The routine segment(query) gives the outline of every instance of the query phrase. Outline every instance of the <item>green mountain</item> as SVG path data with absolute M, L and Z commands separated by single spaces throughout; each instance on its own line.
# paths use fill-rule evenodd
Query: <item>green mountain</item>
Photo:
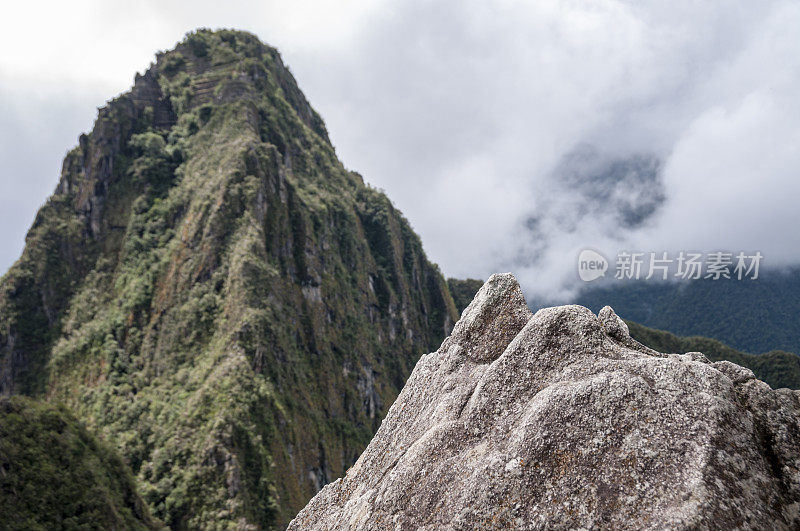
M 132 473 L 116 452 L 99 442 L 67 410 L 19 396 L 0 398 L 0 528 L 8 530 L 88 529 L 157 529 L 161 527 L 150 515 L 147 507 L 137 493 Z
M 340 476 L 366 446 L 420 355 L 435 349 L 459 317 L 443 276 L 425 257 L 419 238 L 388 199 L 340 164 L 320 116 L 309 105 L 277 51 L 244 32 L 198 30 L 170 51 L 161 54 L 130 90 L 102 107 L 93 128 L 66 157 L 56 191 L 40 210 L 28 234 L 24 252 L 0 282 L 0 394 L 26 394 L 67 407 L 95 435 L 123 456 L 154 516 L 175 529 L 222 527 L 254 529 L 283 525 L 325 484 Z
M 758 280 L 703 280 L 667 283 L 642 281 L 588 289 L 577 297 L 576 302 L 596 311 L 606 304 L 612 306 L 620 315 L 650 327 L 671 331 L 682 336 L 700 335 L 714 338 L 744 352 L 757 353 L 777 349 L 800 353 L 800 269 L 784 270 L 767 269 L 761 271 Z
M 714 339 L 699 336 L 685 337 L 680 337 L 671 333 L 646 327 L 630 321 L 625 321 L 628 325 L 631 337 L 651 348 L 660 352 L 678 353 L 695 352 L 702 352 L 712 361 L 727 360 L 751 369 L 757 378 L 766 382 L 775 389 L 784 387 L 794 389 L 800 389 L 800 356 L 782 351 L 772 351 L 756 355 L 740 352 Z

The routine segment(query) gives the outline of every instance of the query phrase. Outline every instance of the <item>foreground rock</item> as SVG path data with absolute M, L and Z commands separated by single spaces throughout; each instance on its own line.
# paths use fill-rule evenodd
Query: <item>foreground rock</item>
M 598 317 L 579 305 L 549 308 L 530 315 L 516 280 L 509 274 L 490 277 L 439 350 L 421 359 L 373 440 L 345 477 L 325 487 L 290 524 L 290 529 L 587 528 L 800 528 L 800 392 L 771 389 L 748 370 L 728 362 L 709 363 L 701 353 L 662 355 L 630 339 L 626 326 L 607 306 Z

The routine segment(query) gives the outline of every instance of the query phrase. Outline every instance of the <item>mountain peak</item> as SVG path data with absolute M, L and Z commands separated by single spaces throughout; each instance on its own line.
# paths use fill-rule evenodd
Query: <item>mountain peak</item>
M 272 103 L 277 103 L 277 98 L 288 104 L 303 124 L 330 144 L 324 123 L 319 115 L 310 106 L 289 69 L 285 66 L 277 49 L 263 43 L 254 35 L 247 32 L 227 29 L 217 30 L 199 29 L 190 33 L 172 50 L 157 54 L 156 61 L 145 75 L 156 75 L 163 90 L 169 95 L 179 114 L 209 104 L 220 104 L 237 100 L 249 100 L 256 104 L 263 94 L 272 99 Z
M 509 273 L 492 275 L 476 294 L 473 300 L 464 311 L 450 336 L 442 348 L 446 349 L 453 348 L 461 349 L 467 357 L 477 362 L 491 362 L 500 355 L 532 315 L 526 304 L 520 287 L 514 276 Z
M 489 280 L 438 352 L 422 357 L 368 448 L 344 477 L 322 490 L 293 521 L 289 529 L 458 528 L 690 528 L 700 526 L 796 528 L 800 522 L 800 481 L 795 472 L 800 466 L 800 443 L 794 435 L 800 427 L 800 392 L 771 389 L 745 369 L 728 362 L 709 363 L 700 353 L 658 355 L 636 343 L 610 307 L 598 317 L 579 305 L 541 309 L 520 327 L 518 321 L 502 332 L 506 347 L 489 363 L 469 355 L 472 346 L 500 333 L 501 323 L 473 328 L 476 315 L 509 315 L 503 308 L 510 294 L 515 294 L 513 277 L 504 274 Z M 464 329 L 483 331 L 465 340 Z
M 0 394 L 23 394 L 67 405 L 94 433 L 101 433 L 127 460 L 153 515 L 169 526 L 199 528 L 217 524 L 259 529 L 284 524 L 323 486 L 355 462 L 422 352 L 430 351 L 449 333 L 458 315 L 442 274 L 426 257 L 418 236 L 387 197 L 347 170 L 338 159 L 319 115 L 311 108 L 277 51 L 245 32 L 197 30 L 170 51 L 158 54 L 155 63 L 124 93 L 101 108 L 93 128 L 66 157 L 57 189 L 38 213 L 22 255 L 0 282 Z

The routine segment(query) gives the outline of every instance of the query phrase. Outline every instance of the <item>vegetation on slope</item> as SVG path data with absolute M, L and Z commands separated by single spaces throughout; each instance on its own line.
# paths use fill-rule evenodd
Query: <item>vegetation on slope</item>
M 463 312 L 473 299 L 478 290 L 482 287 L 484 281 L 476 279 L 462 279 L 448 278 L 447 281 L 449 289 L 459 314 Z
M 0 399 L 0 528 L 11 530 L 80 529 L 155 529 L 161 527 L 150 515 L 146 505 L 137 494 L 133 477 L 127 466 L 115 452 L 98 441 L 66 410 L 19 396 Z
M 276 51 L 246 32 L 202 30 L 189 35 L 176 49 L 162 54 L 131 90 L 102 108 L 94 128 L 66 158 L 58 189 L 38 214 L 22 256 L 0 283 L 0 392 L 29 394 L 65 404 L 92 430 L 114 445 L 127 460 L 154 515 L 173 528 L 225 527 L 266 528 L 285 524 L 319 488 L 344 473 L 365 447 L 420 355 L 435 349 L 458 317 L 442 274 L 426 258 L 417 235 L 384 195 L 370 188 L 338 161 L 321 120 L 308 104 Z

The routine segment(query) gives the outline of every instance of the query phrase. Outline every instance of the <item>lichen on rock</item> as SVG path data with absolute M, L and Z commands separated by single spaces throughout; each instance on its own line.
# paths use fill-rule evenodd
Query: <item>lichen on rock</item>
M 579 305 L 544 309 L 531 316 L 512 274 L 491 276 L 437 352 L 423 356 L 369 446 L 344 477 L 325 487 L 290 524 L 289 529 L 476 529 L 622 528 L 626 529 L 753 528 L 797 529 L 800 521 L 800 393 L 785 389 L 773 390 L 747 370 L 729 362 L 710 363 L 701 353 L 664 355 L 650 350 L 631 339 L 623 322 L 607 307 L 597 316 Z

